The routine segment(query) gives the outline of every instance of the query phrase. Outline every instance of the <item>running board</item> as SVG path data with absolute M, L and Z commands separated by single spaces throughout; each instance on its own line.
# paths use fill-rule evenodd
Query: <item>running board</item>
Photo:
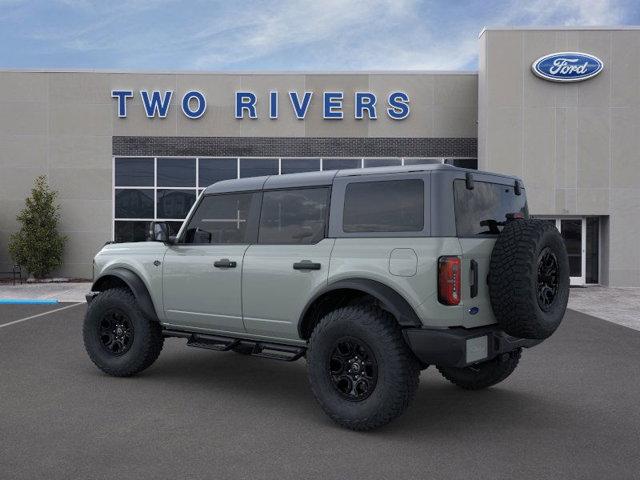
M 207 349 L 219 351 L 228 351 L 237 348 L 252 356 L 291 362 L 301 358 L 306 353 L 306 348 L 274 343 L 235 338 L 216 335 L 193 333 L 176 330 L 165 329 L 162 334 L 166 337 L 172 337 L 187 338 L 187 346 Z

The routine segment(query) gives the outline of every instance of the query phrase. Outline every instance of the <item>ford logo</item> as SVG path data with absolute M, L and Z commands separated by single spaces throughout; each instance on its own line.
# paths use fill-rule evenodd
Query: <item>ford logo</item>
M 532 67 L 533 73 L 539 77 L 546 80 L 558 82 L 573 82 L 582 81 L 593 77 L 602 71 L 604 65 L 600 59 L 592 55 L 583 53 L 573 52 L 559 52 L 546 55 L 533 62 Z

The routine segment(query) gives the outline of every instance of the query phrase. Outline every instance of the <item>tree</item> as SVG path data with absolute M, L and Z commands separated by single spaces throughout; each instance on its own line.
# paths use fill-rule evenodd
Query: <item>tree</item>
M 61 267 L 64 248 L 67 237 L 59 234 L 57 228 L 60 217 L 59 206 L 56 202 L 57 192 L 51 189 L 47 183 L 46 176 L 39 176 L 35 180 L 30 196 L 25 201 L 25 207 L 16 218 L 21 224 L 19 231 L 10 236 L 9 251 L 15 263 L 23 267 L 36 278 L 44 277 L 56 268 Z

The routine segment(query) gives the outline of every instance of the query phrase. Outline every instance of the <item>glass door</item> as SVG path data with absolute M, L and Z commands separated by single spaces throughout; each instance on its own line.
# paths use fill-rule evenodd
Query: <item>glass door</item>
M 586 219 L 583 218 L 571 219 L 564 218 L 556 220 L 556 225 L 562 236 L 565 242 L 569 259 L 570 281 L 571 285 L 585 285 L 586 259 Z

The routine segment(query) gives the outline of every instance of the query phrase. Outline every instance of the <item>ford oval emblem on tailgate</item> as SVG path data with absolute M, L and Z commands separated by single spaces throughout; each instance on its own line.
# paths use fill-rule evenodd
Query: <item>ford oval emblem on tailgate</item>
M 582 81 L 593 77 L 602 71 L 604 65 L 600 59 L 590 54 L 575 52 L 559 52 L 546 55 L 536 60 L 532 65 L 532 70 L 534 74 L 543 79 L 558 82 L 573 82 Z

